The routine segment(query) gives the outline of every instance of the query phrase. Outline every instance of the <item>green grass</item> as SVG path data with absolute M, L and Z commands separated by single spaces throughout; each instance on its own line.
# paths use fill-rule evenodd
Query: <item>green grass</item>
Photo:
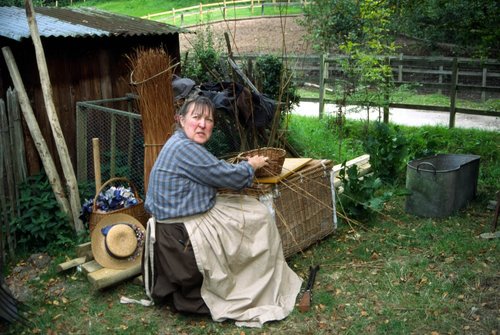
M 88 1 L 73 5 L 76 7 L 93 7 L 110 12 L 132 16 L 139 17 L 170 11 L 174 9 L 178 10 L 194 6 L 201 4 L 223 3 L 223 1 L 145 1 L 137 0 L 127 1 L 117 0 L 115 1 Z M 287 6 L 285 2 L 282 6 L 266 6 L 263 13 L 261 7 L 256 1 L 253 10 L 249 8 L 244 8 L 240 9 L 228 3 L 225 19 L 223 13 L 222 6 L 218 7 L 216 6 L 205 8 L 204 11 L 209 10 L 210 12 L 202 17 L 199 16 L 199 10 L 195 9 L 184 14 L 183 26 L 188 26 L 227 19 L 228 20 L 254 17 L 267 16 L 299 14 L 303 12 L 301 6 Z M 180 17 L 173 18 L 170 14 L 163 16 L 156 16 L 151 19 L 158 21 L 175 25 L 181 25 L 181 21 Z
M 301 277 L 306 278 L 309 266 L 317 264 L 321 266 L 314 289 L 312 310 L 304 314 L 296 310 L 283 321 L 266 324 L 262 329 L 237 328 L 231 321 L 216 323 L 209 318 L 181 315 L 163 307 L 154 306 L 148 308 L 137 305 L 125 305 L 118 303 L 121 296 L 139 299 L 145 299 L 143 288 L 128 281 L 111 288 L 94 292 L 83 273 L 73 269 L 63 273 L 56 273 L 56 265 L 75 256 L 73 249 L 62 250 L 54 255 L 54 259 L 47 271 L 24 284 L 33 291 L 27 302 L 31 309 L 34 326 L 28 330 L 15 326 L 8 330 L 8 334 L 206 334 L 431 334 L 492 334 L 498 327 L 499 310 L 498 293 L 500 289 L 499 266 L 500 239 L 486 240 L 477 237 L 482 233 L 490 231 L 493 211 L 486 209 L 486 205 L 500 187 L 500 167 L 497 161 L 500 153 L 498 132 L 428 127 L 402 127 L 411 144 L 413 154 L 427 148 L 434 151 L 458 153 L 465 152 L 481 155 L 481 170 L 477 198 L 470 205 L 453 216 L 441 219 L 421 218 L 405 213 L 405 197 L 393 197 L 373 222 L 363 224 L 340 221 L 338 231 L 306 250 L 291 257 L 287 262 Z M 320 120 L 316 118 L 291 116 L 288 134 L 301 144 L 305 157 L 337 159 L 338 135 L 331 120 Z M 366 127 L 363 122 L 348 121 L 344 130 L 349 136 L 345 143 L 345 158 L 350 159 L 362 153 L 361 144 Z
M 417 218 L 403 213 L 404 202 L 402 198 L 396 198 L 389 203 L 382 217 L 373 224 L 361 227 L 342 224 L 337 232 L 306 251 L 289 258 L 289 264 L 303 277 L 307 276 L 308 265 L 320 264 L 321 268 L 317 276 L 311 312 L 301 313 L 296 310 L 284 321 L 270 323 L 258 330 L 235 327 L 232 322 L 215 323 L 208 318 L 181 315 L 164 308 L 119 304 L 121 295 L 137 299 L 146 298 L 142 288 L 129 282 L 98 292 L 92 290 L 84 275 L 74 270 L 59 275 L 53 270 L 62 257 L 55 260 L 48 273 L 28 283 L 34 294 L 29 302 L 34 314 L 31 318 L 35 325 L 28 331 L 13 326 L 8 333 L 13 334 L 53 333 L 68 334 L 319 334 L 430 334 L 434 332 L 441 334 L 491 334 L 498 325 L 498 291 L 500 287 L 498 268 L 500 240 L 478 240 L 477 235 L 488 230 L 492 212 L 485 212 L 483 204 L 476 202 L 456 216 L 439 220 Z
M 75 3 L 74 7 L 92 7 L 115 13 L 139 17 L 150 14 L 168 11 L 175 9 L 185 8 L 197 5 L 201 3 L 205 4 L 216 3 L 220 1 L 208 0 L 195 1 L 191 0 L 174 0 L 170 1 L 152 0 L 145 1 L 141 0 L 115 0 L 107 1 L 91 0 L 89 1 Z
M 500 133 L 495 131 L 485 131 L 474 129 L 453 128 L 428 126 L 418 127 L 398 126 L 409 142 L 407 162 L 414 159 L 441 153 L 454 154 L 469 154 L 481 156 L 480 169 L 479 187 L 492 196 L 495 191 L 500 189 L 500 165 L 497 160 L 500 155 Z M 368 124 L 365 122 L 348 120 L 342 127 L 338 127 L 338 121 L 334 116 L 321 119 L 314 117 L 299 116 L 293 115 L 288 125 L 288 131 L 291 144 L 298 150 L 302 157 L 325 158 L 330 159 L 338 164 L 365 153 L 362 142 L 367 135 Z M 403 181 L 405 176 L 399 176 Z

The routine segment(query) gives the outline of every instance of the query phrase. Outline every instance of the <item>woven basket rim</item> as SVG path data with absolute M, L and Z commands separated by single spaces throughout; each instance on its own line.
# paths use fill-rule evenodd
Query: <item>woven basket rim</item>
M 262 147 L 243 152 L 238 155 L 237 159 L 242 159 L 248 156 L 261 155 L 266 156 L 269 158 L 267 167 L 259 169 L 255 172 L 255 177 L 268 177 L 275 176 L 280 174 L 285 160 L 286 154 L 286 150 L 281 148 L 271 147 Z
M 276 152 L 279 157 L 284 156 L 286 156 L 286 150 L 281 148 L 271 147 L 261 147 L 263 148 L 258 148 L 242 152 L 237 156 L 240 157 L 244 157 L 254 153 L 259 154 L 264 154 L 267 152 Z

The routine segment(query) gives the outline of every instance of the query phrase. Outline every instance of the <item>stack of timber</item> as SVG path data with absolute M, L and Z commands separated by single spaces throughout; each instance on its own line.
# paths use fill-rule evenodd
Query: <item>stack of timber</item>
M 76 252 L 77 256 L 76 258 L 62 263 L 57 266 L 57 272 L 62 272 L 79 267 L 84 275 L 86 275 L 93 289 L 100 290 L 122 282 L 128 279 L 140 276 L 141 272 L 141 268 L 140 264 L 123 270 L 120 270 L 105 268 L 98 264 L 93 257 L 91 247 L 91 243 L 87 242 L 78 246 Z

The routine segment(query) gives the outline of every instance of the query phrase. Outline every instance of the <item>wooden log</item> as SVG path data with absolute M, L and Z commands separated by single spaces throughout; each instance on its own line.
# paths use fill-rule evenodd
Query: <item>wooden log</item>
M 144 286 L 144 283 L 142 275 L 138 275 L 140 276 L 136 276 L 132 281 L 133 284 L 136 285 L 140 286 Z
M 228 61 L 232 68 L 249 87 L 254 93 L 258 94 L 260 93 L 258 90 L 249 79 L 238 66 L 234 61 L 233 59 L 229 58 L 228 57 Z
M 81 244 L 76 247 L 76 251 L 77 257 L 81 257 L 86 255 L 90 250 L 91 253 L 91 242 L 88 242 Z
M 88 278 L 94 289 L 102 289 L 113 285 L 138 275 L 141 273 L 141 263 L 127 269 L 122 270 L 118 270 L 106 268 L 101 269 L 88 274 Z
M 88 274 L 99 270 L 104 268 L 96 261 L 94 260 L 87 262 L 86 263 L 82 265 L 82 269 L 83 273 L 88 275 Z
M 83 222 L 79 219 L 79 214 L 81 207 L 78 185 L 66 142 L 63 134 L 56 110 L 53 97 L 52 88 L 49 75 L 48 68 L 36 21 L 33 4 L 31 0 L 25 0 L 27 18 L 33 44 L 35 49 L 35 53 L 46 110 L 59 157 L 64 176 L 66 180 L 66 185 L 68 191 L 72 226 L 76 232 L 84 231 Z
M 81 244 L 76 247 L 76 253 L 77 257 L 86 257 L 86 262 L 90 261 L 94 259 L 91 248 L 91 242 L 86 242 L 88 243 Z
M 366 175 L 372 172 L 371 166 L 369 162 L 369 155 L 365 154 L 346 162 L 346 166 L 349 167 L 353 165 L 357 165 L 358 169 L 358 175 L 361 177 Z M 341 164 L 333 166 L 334 178 L 334 185 L 337 190 L 337 193 L 340 194 L 343 192 L 342 181 L 338 175 L 338 172 L 342 169 Z
M 84 257 L 80 257 L 68 261 L 66 262 L 60 263 L 57 267 L 57 272 L 62 272 L 72 268 L 76 267 L 85 263 L 86 262 L 86 258 Z

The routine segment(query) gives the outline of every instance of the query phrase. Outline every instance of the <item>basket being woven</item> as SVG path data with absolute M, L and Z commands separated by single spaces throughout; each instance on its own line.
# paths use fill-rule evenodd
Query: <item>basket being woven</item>
M 92 211 L 90 215 L 89 222 L 89 229 L 91 234 L 92 232 L 99 221 L 110 214 L 114 214 L 118 213 L 125 214 L 129 215 L 135 218 L 145 227 L 150 216 L 144 209 L 144 202 L 140 197 L 137 190 L 136 186 L 129 179 L 122 177 L 116 177 L 110 179 L 102 185 L 100 189 L 96 190 L 96 194 L 92 206 Z M 127 183 L 131 188 L 137 201 L 136 205 L 128 207 L 110 211 L 102 211 L 97 208 L 97 199 L 100 193 L 107 187 L 117 182 Z
M 266 177 L 276 176 L 280 174 L 285 160 L 286 155 L 286 151 L 280 148 L 266 147 L 256 149 L 240 153 L 238 156 L 240 160 L 246 157 L 250 157 L 258 155 L 264 156 L 268 157 L 268 166 L 259 169 L 255 172 L 255 176 L 259 178 Z

